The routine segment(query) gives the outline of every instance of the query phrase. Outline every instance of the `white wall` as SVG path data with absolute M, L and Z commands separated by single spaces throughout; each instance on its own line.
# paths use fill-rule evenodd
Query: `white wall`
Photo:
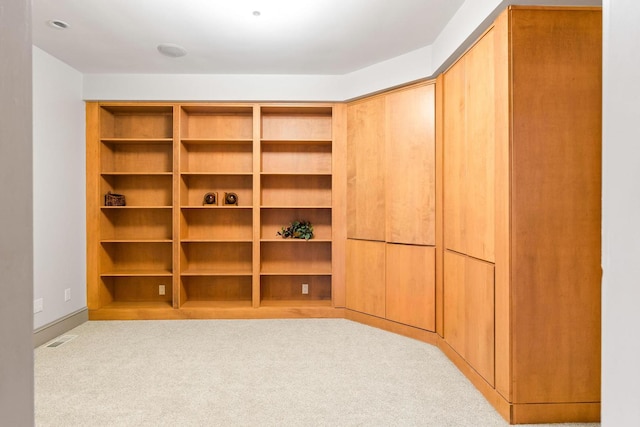
M 36 329 L 73 313 L 86 307 L 86 241 L 85 212 L 86 208 L 85 187 L 85 111 L 82 96 L 82 74 L 38 48 L 33 47 L 33 190 L 34 264 L 34 299 L 42 298 L 44 303 L 42 312 L 34 314 L 34 325 Z M 71 289 L 71 300 L 65 302 L 64 289 Z
M 34 393 L 32 324 L 33 265 L 32 244 L 32 162 L 31 123 L 32 119 L 31 100 L 31 0 L 26 0 L 2 1 L 0 8 L 0 51 L 2 55 L 0 62 L 0 223 L 0 331 L 0 424 L 8 426 L 33 426 Z
M 603 323 L 602 364 L 602 422 L 604 426 L 640 426 L 640 176 L 640 133 L 639 129 L 640 109 L 640 54 L 640 3 L 636 0 L 604 0 L 603 112 L 603 289 L 602 309 Z

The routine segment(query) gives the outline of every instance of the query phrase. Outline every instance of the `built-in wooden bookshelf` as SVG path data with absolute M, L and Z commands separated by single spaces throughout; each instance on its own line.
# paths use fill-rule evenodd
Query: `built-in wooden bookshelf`
M 88 299 L 91 318 L 260 317 L 300 316 L 334 316 L 333 283 L 335 253 L 343 251 L 344 244 L 334 245 L 334 202 L 341 197 L 334 193 L 334 147 L 344 143 L 336 134 L 335 106 L 331 104 L 251 104 L 99 103 L 89 102 L 87 108 L 88 259 Z M 310 221 L 314 227 L 314 238 L 308 241 L 282 238 L 276 233 L 295 220 Z M 126 206 L 104 206 L 104 195 L 108 192 L 126 195 Z M 224 201 L 227 193 L 236 196 L 231 204 Z M 205 202 L 206 194 L 214 194 L 216 200 Z
M 332 182 L 332 109 L 328 107 L 273 107 L 261 107 L 260 172 L 260 215 L 261 219 L 260 242 L 260 289 L 261 305 L 286 305 L 288 300 L 292 305 L 306 304 L 331 306 L 332 246 L 331 234 Z M 277 238 L 277 231 L 294 221 L 310 221 L 314 226 L 314 238 L 308 241 Z M 308 293 L 301 294 L 303 284 L 308 286 Z

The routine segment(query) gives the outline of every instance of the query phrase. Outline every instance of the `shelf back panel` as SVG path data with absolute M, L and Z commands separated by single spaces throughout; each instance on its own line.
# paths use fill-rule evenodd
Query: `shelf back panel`
M 168 175 L 102 175 L 101 184 L 100 205 L 104 205 L 104 196 L 108 191 L 125 196 L 127 206 L 172 206 L 172 176 Z
M 295 173 L 323 173 L 330 174 L 332 169 L 332 147 L 328 144 L 315 144 L 302 143 L 298 144 L 263 144 L 261 154 L 261 171 L 269 173 L 280 173 L 284 172 Z
M 172 211 L 169 209 L 115 209 L 103 209 L 101 213 L 101 218 L 100 227 L 101 233 L 100 238 L 103 240 L 122 240 L 153 239 L 158 240 L 165 239 L 172 240 Z
M 226 209 L 222 208 L 218 209 L 182 209 L 181 218 L 181 228 L 180 232 L 182 240 L 195 239 L 228 240 L 251 240 L 253 235 L 252 219 L 253 214 L 251 209 Z
M 302 276 L 284 276 L 264 276 L 260 278 L 261 300 L 266 301 L 278 301 L 282 300 L 287 301 L 315 301 L 319 300 L 326 301 L 331 301 L 331 276 L 316 276 L 312 275 Z M 302 294 L 302 284 L 308 284 L 308 294 Z
M 266 208 L 261 210 L 261 239 L 278 239 L 277 232 L 281 231 L 282 227 L 287 227 L 294 221 L 309 221 L 313 227 L 314 239 L 331 240 L 332 236 L 331 221 L 331 209 L 327 208 L 317 209 L 268 209 Z
M 172 145 L 164 143 L 152 144 L 154 143 L 127 144 L 109 143 L 103 142 L 101 149 L 101 173 L 118 172 L 144 172 L 153 173 L 172 172 L 173 167 L 172 158 Z
M 252 173 L 253 156 L 252 143 L 216 143 L 184 144 L 183 142 L 180 160 L 182 172 L 201 173 Z
M 181 279 L 181 283 L 186 295 L 186 301 L 252 301 L 252 278 L 248 276 L 188 276 Z

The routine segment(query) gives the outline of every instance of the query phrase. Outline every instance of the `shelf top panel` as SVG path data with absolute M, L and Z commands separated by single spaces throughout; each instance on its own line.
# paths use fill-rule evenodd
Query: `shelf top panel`
M 180 209 L 245 209 L 250 210 L 254 207 L 250 206 L 246 206 L 224 205 L 184 205 L 180 207 L 182 208 Z
M 231 270 L 209 269 L 188 269 L 182 272 L 181 271 L 181 276 L 241 276 L 245 277 L 248 276 L 252 276 L 252 271 L 240 270 Z
M 102 243 L 171 243 L 174 241 L 170 239 L 103 239 L 99 241 Z
M 331 206 L 308 205 L 261 205 L 260 208 L 263 209 L 331 209 Z
M 261 113 L 264 115 L 313 115 L 332 116 L 332 106 L 327 106 L 301 105 L 299 106 L 261 106 Z
M 272 271 L 264 270 L 260 272 L 260 276 L 330 276 L 332 275 L 331 271 L 311 270 L 300 271 L 286 270 L 276 270 Z
M 101 108 L 113 114 L 122 114 L 131 115 L 140 114 L 145 115 L 154 114 L 173 114 L 173 105 L 148 105 L 150 104 L 142 105 L 118 104 L 110 105 L 100 104 Z
M 170 176 L 174 174 L 171 172 L 112 172 L 108 171 L 106 172 L 101 172 L 102 177 L 103 176 Z
M 183 243 L 251 243 L 254 241 L 251 239 L 192 239 L 186 238 L 188 239 L 181 239 L 180 242 Z
M 266 300 L 264 299 L 260 301 L 260 307 L 326 307 L 331 307 L 332 303 L 330 299 L 324 300 Z
M 100 140 L 104 143 L 117 144 L 173 144 L 173 138 L 101 138 Z
M 229 309 L 240 308 L 244 309 L 252 307 L 252 300 L 209 300 L 205 301 L 195 300 L 189 300 L 181 304 L 181 309 L 207 309 L 220 308 Z
M 330 172 L 288 172 L 284 171 L 282 172 L 261 172 L 262 177 L 263 176 L 330 176 L 333 174 Z
M 171 271 L 167 270 L 128 270 L 126 271 L 118 271 L 104 272 L 99 275 L 102 277 L 170 277 L 173 275 Z
M 298 144 L 303 145 L 301 144 L 308 145 L 332 145 L 332 140 L 322 138 L 324 139 L 261 139 L 261 143 L 264 145 L 291 145 Z
M 250 172 L 195 172 L 189 171 L 187 172 L 181 172 L 181 175 L 190 176 L 199 176 L 197 175 L 204 176 L 250 176 L 254 175 Z
M 271 210 L 284 209 L 298 210 L 303 209 L 324 210 L 330 211 L 332 209 L 331 206 L 260 206 L 261 209 L 267 209 Z
M 181 142 L 184 144 L 201 145 L 212 144 L 210 145 L 219 144 L 217 145 L 235 144 L 241 145 L 248 144 L 252 144 L 254 140 L 250 139 L 240 139 L 218 138 L 181 138 Z
M 133 301 L 129 302 L 125 301 L 115 301 L 101 307 L 98 311 L 102 310 L 117 309 L 129 310 L 136 309 L 143 309 L 147 310 L 152 309 L 160 309 L 164 310 L 169 309 L 173 309 L 171 303 L 162 301 Z
M 125 209 L 123 210 L 130 209 L 171 209 L 174 207 L 170 206 L 135 206 L 128 205 L 126 206 L 101 206 L 101 209 Z
M 253 115 L 253 105 L 184 105 L 180 108 L 185 112 L 189 114 L 208 115 Z
M 314 238 L 307 240 L 303 239 L 291 238 L 274 238 L 264 239 L 259 240 L 264 243 L 330 243 L 333 241 L 329 239 L 320 239 Z

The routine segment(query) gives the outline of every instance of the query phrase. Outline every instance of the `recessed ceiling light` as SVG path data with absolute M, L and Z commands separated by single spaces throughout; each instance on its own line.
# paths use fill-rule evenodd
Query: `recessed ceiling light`
M 252 12 L 253 16 L 259 17 L 261 14 L 261 12 L 256 10 L 257 11 L 254 11 Z
M 157 45 L 157 50 L 162 54 L 169 57 L 175 58 L 185 56 L 187 53 L 186 49 L 181 46 L 174 44 L 165 43 Z
M 47 21 L 47 23 L 50 27 L 62 30 L 67 29 L 71 26 L 69 24 L 63 21 L 59 20 L 51 20 Z

